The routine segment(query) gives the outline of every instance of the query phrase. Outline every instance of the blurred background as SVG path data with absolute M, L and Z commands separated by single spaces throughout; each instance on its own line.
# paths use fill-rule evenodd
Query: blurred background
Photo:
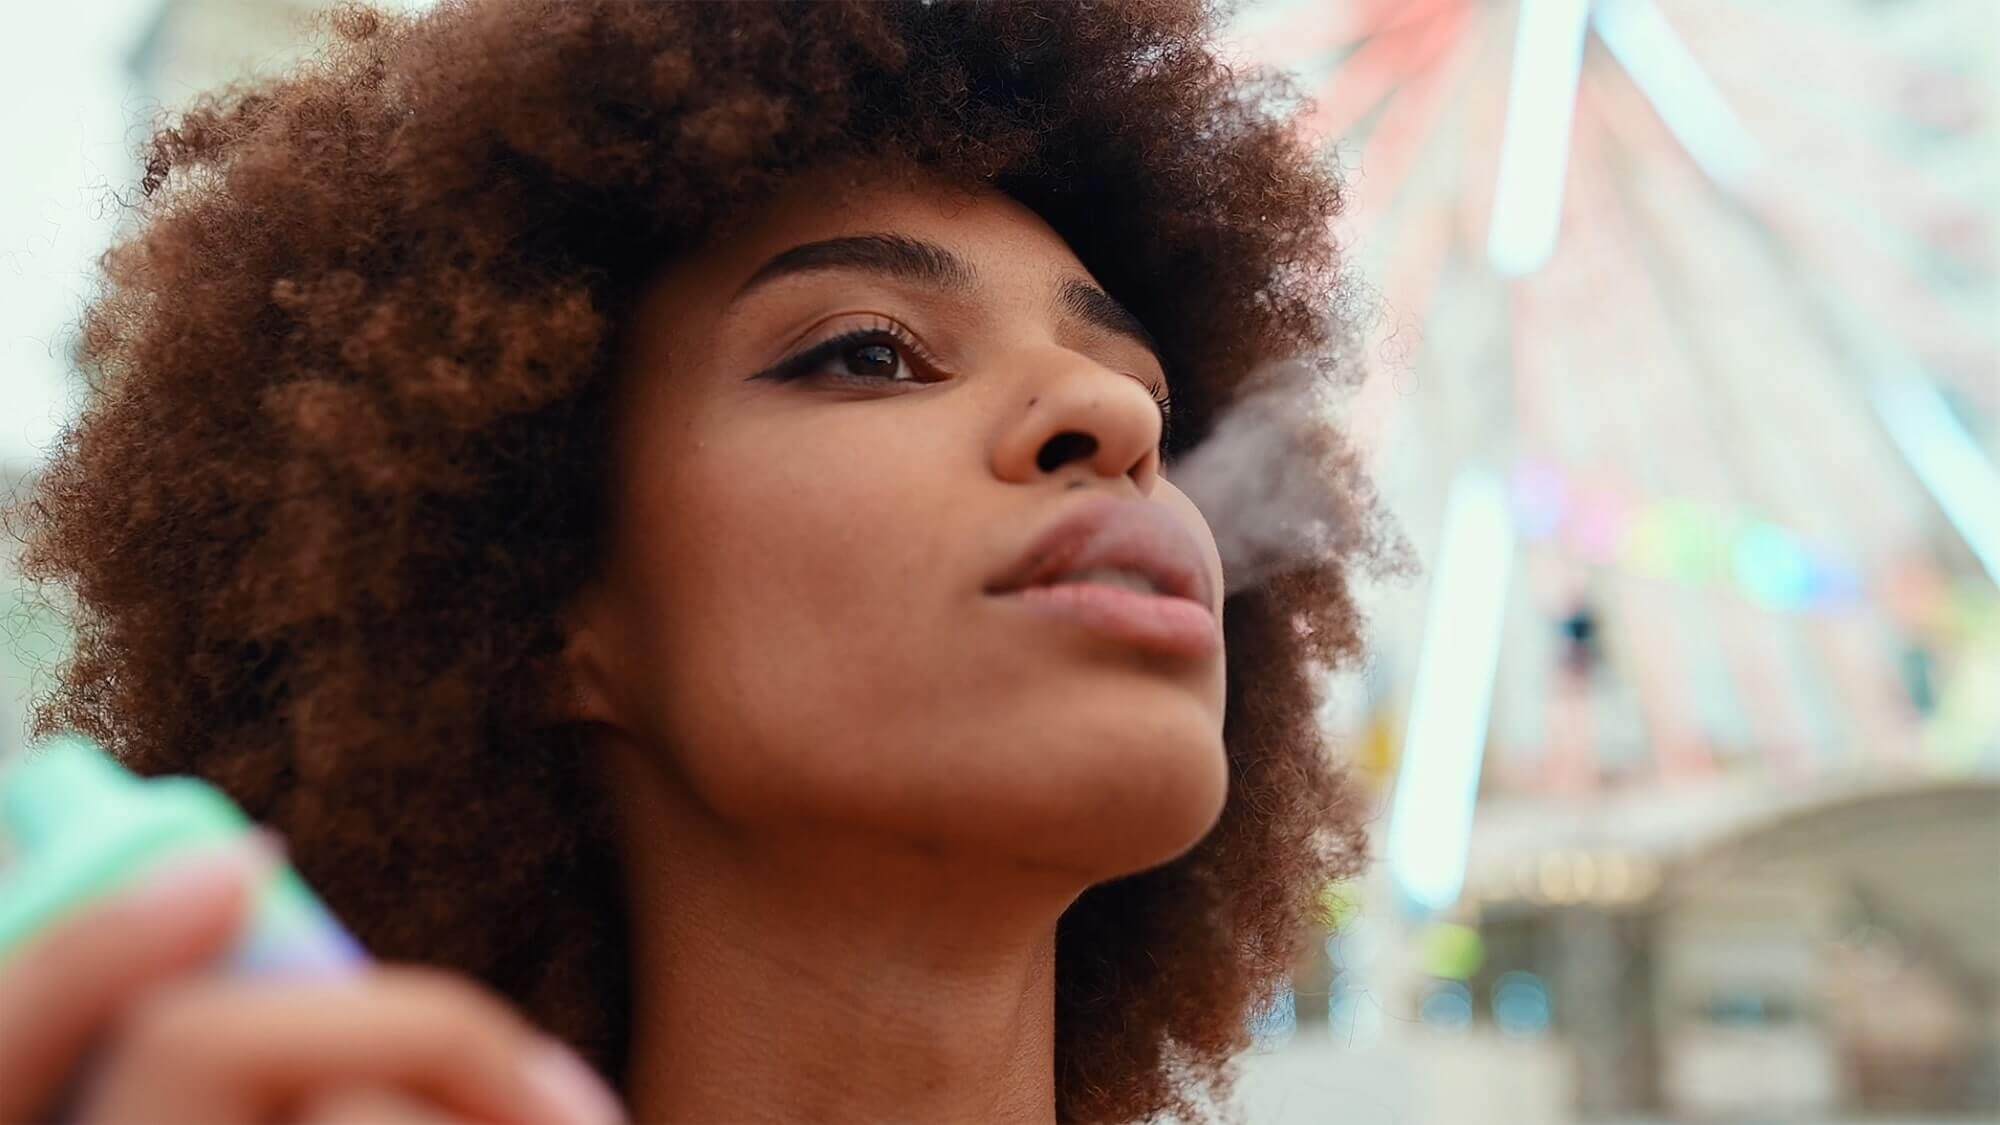
M 1366 588 L 1372 658 L 1335 681 L 1325 716 L 1375 800 L 1376 864 L 1363 880 L 1326 890 L 1327 931 L 1259 1022 L 1240 1097 L 1250 1122 L 1443 1123 L 1994 1120 L 2000 1117 L 2000 21 L 1997 0 L 1250 0 L 1231 23 L 1235 58 L 1288 70 L 1314 104 L 1300 126 L 1348 169 L 1349 205 L 1341 230 L 1362 294 L 1364 383 L 1338 404 L 1424 568 L 1416 579 Z M 0 489 L 25 484 L 76 404 L 69 336 L 139 173 L 133 156 L 149 125 L 203 87 L 286 65 L 317 0 L 92 0 L 26 6 L 1 51 L 11 148 L 0 207 Z M 67 643 L 59 606 L 18 587 L 0 540 L 0 757 L 20 747 L 29 696 L 47 686 Z

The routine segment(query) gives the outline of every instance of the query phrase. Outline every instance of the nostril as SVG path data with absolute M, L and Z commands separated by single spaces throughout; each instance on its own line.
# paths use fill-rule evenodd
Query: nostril
M 1096 439 L 1090 435 L 1073 431 L 1069 431 L 1057 435 L 1044 445 L 1037 458 L 1038 467 L 1044 472 L 1052 471 L 1074 460 L 1086 459 L 1095 453 L 1097 446 Z

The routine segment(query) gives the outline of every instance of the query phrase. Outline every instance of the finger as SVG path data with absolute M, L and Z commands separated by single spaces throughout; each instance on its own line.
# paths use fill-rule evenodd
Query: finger
M 377 968 L 348 981 L 281 983 L 236 978 L 175 983 L 149 996 L 127 1026 L 111 1058 L 84 1096 L 85 1121 L 175 1123 L 263 1120 L 306 1093 L 332 1083 L 395 1087 L 431 1100 L 444 1110 L 486 1122 L 601 1125 L 622 1120 L 622 1110 L 601 1080 L 565 1048 L 537 1031 L 504 1003 L 470 981 L 432 969 Z
M 297 1115 L 280 1118 L 298 1125 L 456 1125 L 461 1120 L 418 1098 L 393 1088 L 376 1086 L 346 1086 L 307 1098 Z
M 174 855 L 141 876 L 137 884 L 74 911 L 0 962 L 0 1121 L 37 1120 L 72 1078 L 92 1040 L 121 1007 L 152 986 L 205 965 L 227 948 L 244 919 L 253 882 L 277 863 L 273 848 L 263 837 L 253 834 L 224 845 Z

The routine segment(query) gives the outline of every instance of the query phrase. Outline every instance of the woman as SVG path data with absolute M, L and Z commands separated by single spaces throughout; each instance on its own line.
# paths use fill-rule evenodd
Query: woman
M 89 732 L 141 771 L 208 777 L 285 838 L 294 864 L 376 956 L 392 966 L 341 986 L 200 981 L 186 971 L 226 938 L 250 859 L 225 857 L 117 917 L 180 918 L 173 942 L 86 914 L 13 966 L 0 1011 L 0 1110 L 42 1114 L 65 1083 L 87 1119 L 553 1118 L 522 1075 L 539 1027 L 579 1051 L 642 1121 L 1106 1121 L 1201 1113 L 1310 931 L 1321 889 L 1357 862 L 1355 814 L 1313 723 L 1321 670 L 1357 646 L 1342 558 L 1318 558 L 1227 597 L 1214 537 L 1165 467 L 1197 442 L 1264 359 L 1306 354 L 1335 369 L 1338 180 L 1267 105 L 1283 87 L 1238 77 L 1209 46 L 1221 15 L 1196 2 L 670 4 L 571 0 L 464 0 L 407 22 L 357 8 L 336 17 L 340 46 L 298 73 L 204 102 L 152 140 L 140 225 L 106 256 L 107 292 L 88 310 L 80 352 L 96 393 L 24 504 L 25 572 L 73 591 L 78 647 L 35 727 Z

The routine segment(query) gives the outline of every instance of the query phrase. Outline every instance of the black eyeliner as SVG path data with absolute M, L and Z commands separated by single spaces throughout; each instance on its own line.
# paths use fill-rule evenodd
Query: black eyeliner
M 915 349 L 915 345 L 891 330 L 877 327 L 854 329 L 823 341 L 751 377 L 783 383 L 803 377 L 824 362 L 837 356 L 843 349 L 865 341 L 886 342 L 894 347 Z M 1152 394 L 1162 417 L 1162 434 L 1160 443 L 1163 449 L 1170 444 L 1173 432 L 1171 398 Z M 854 377 L 869 382 L 906 382 L 901 380 L 883 380 Z
M 834 337 L 813 346 L 754 376 L 761 379 L 766 378 L 779 382 L 785 382 L 802 377 L 821 363 L 836 356 L 840 350 L 868 337 L 881 335 L 878 329 L 861 329 Z

